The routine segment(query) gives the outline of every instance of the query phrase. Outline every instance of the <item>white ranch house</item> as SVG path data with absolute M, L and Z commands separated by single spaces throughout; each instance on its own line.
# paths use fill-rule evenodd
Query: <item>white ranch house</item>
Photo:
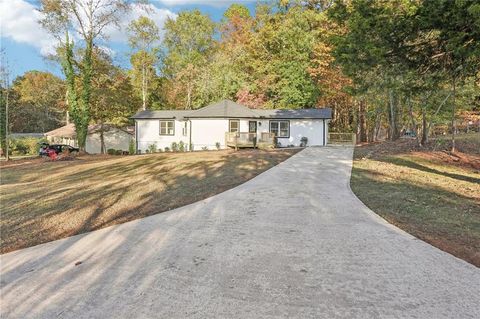
M 153 111 L 149 110 L 141 111 L 132 117 L 135 121 L 136 147 L 138 151 L 144 153 L 153 145 L 160 149 L 171 146 L 173 142 L 178 143 L 182 141 L 188 150 L 215 149 L 224 149 L 230 146 L 258 146 L 262 143 L 273 143 L 274 136 L 278 147 L 301 146 L 302 137 L 308 138 L 308 146 L 320 146 L 327 145 L 328 127 L 331 116 L 331 109 L 327 108 L 315 109 L 274 109 L 268 110 L 252 109 L 229 100 L 224 100 L 196 110 L 169 110 Z

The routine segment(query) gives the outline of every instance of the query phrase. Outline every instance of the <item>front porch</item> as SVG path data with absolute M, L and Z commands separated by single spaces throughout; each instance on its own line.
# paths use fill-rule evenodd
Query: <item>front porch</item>
M 235 149 L 242 148 L 275 148 L 275 137 L 274 133 L 266 132 L 259 133 L 237 132 L 225 132 L 225 145 L 228 147 L 234 147 Z

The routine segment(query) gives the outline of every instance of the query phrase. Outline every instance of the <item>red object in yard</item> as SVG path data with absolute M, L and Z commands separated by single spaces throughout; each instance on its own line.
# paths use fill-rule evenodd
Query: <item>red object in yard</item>
M 57 155 L 55 151 L 56 150 L 50 149 L 47 150 L 47 154 L 53 162 L 54 161 L 57 159 Z

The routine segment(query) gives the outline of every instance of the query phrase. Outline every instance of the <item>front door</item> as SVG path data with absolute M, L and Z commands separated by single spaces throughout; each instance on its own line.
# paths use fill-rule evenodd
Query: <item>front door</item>
M 256 133 L 257 131 L 257 122 L 255 121 L 249 121 L 249 133 Z
M 256 147 L 257 139 L 256 135 L 257 129 L 257 122 L 255 121 L 249 121 L 249 141 L 251 141 L 252 142 L 254 147 Z M 256 134 L 251 134 L 251 133 L 255 133 Z

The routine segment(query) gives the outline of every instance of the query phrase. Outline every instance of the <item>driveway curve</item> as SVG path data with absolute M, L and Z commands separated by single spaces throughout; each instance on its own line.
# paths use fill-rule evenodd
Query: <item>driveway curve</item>
M 351 147 L 307 148 L 286 161 L 238 187 L 200 202 L 164 213 L 116 226 L 1 255 L 1 318 L 480 318 L 480 269 L 437 249 L 387 223 L 368 209 L 354 196 L 349 187 L 353 151 Z

